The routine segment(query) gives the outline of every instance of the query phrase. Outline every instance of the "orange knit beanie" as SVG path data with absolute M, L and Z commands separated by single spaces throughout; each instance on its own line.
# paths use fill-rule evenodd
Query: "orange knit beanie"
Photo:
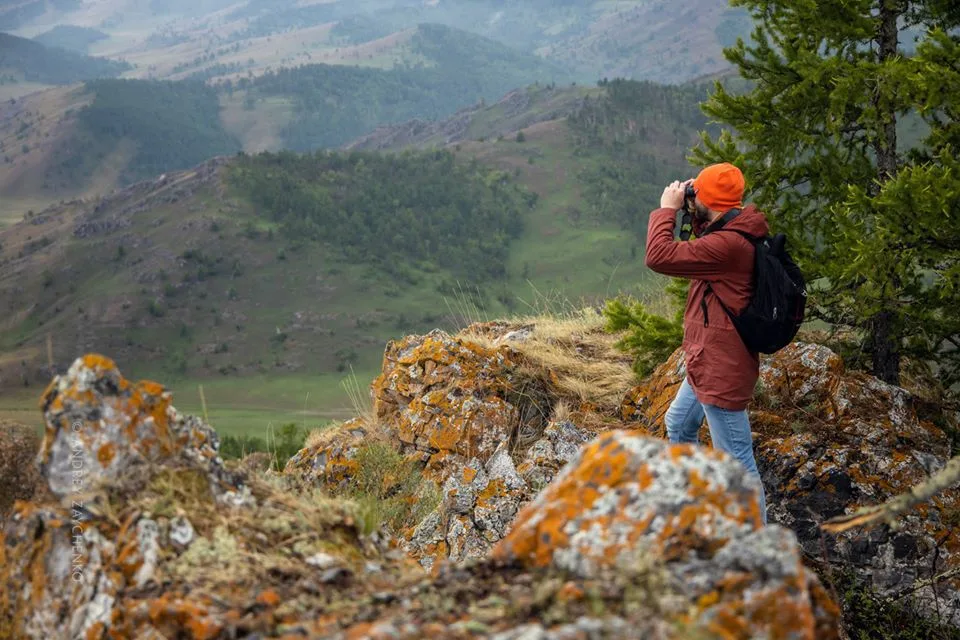
M 694 181 L 694 188 L 700 201 L 707 207 L 713 210 L 726 212 L 731 209 L 742 207 L 742 200 L 745 187 L 745 179 L 740 169 L 729 163 L 722 163 L 707 166 Z

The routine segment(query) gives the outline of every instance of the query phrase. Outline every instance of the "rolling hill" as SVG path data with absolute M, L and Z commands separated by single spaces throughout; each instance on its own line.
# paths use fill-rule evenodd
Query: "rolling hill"
M 92 45 L 100 41 L 108 39 L 109 35 L 96 29 L 71 25 L 59 25 L 52 29 L 35 36 L 33 40 L 47 47 L 56 47 L 84 54 L 88 53 Z
M 66 84 L 98 78 L 117 76 L 131 68 L 129 64 L 105 59 L 91 57 L 54 47 L 48 47 L 36 42 L 0 32 L 0 72 L 17 80 L 48 84 Z
M 289 149 L 301 151 L 340 146 L 384 124 L 399 123 L 413 118 L 432 119 L 445 118 L 464 106 L 497 99 L 514 88 L 538 81 L 546 84 L 567 77 L 563 71 L 529 54 L 519 53 L 490 40 L 437 25 L 421 25 L 409 33 L 406 44 L 408 55 L 405 66 L 388 69 L 312 64 L 210 85 L 197 80 L 176 82 L 117 79 L 90 81 L 80 88 L 56 89 L 0 105 L 0 195 L 6 198 L 1 219 L 12 220 L 57 201 L 96 194 L 168 171 L 187 169 L 210 157 L 238 152 Z
M 555 305 L 588 303 L 621 290 L 640 294 L 658 282 L 643 266 L 641 226 L 660 181 L 689 174 L 683 155 L 705 123 L 696 106 L 701 89 L 618 82 L 598 89 L 531 87 L 524 110 L 516 108 L 517 97 L 475 111 L 471 125 L 496 134 L 481 141 L 464 138 L 446 148 L 364 156 L 351 152 L 305 156 L 293 154 L 223 158 L 131 186 L 106 198 L 66 202 L 0 231 L 0 302 L 11 311 L 0 325 L 0 372 L 5 386 L 36 385 L 47 376 L 48 343 L 54 366 L 61 366 L 81 351 L 104 350 L 137 375 L 179 376 L 185 389 L 200 381 L 230 380 L 234 389 L 249 389 L 268 372 L 274 380 L 337 380 L 350 368 L 371 371 L 390 336 Z M 632 189 L 610 192 L 601 179 L 611 172 L 626 172 Z M 565 103 L 572 116 L 541 120 L 542 113 Z M 657 166 L 646 175 L 642 158 Z M 439 205 L 425 210 L 418 199 Z

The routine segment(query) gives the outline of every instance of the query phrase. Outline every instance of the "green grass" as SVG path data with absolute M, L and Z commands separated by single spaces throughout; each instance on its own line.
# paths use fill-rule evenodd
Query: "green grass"
M 0 420 L 8 420 L 36 428 L 39 433 L 44 425 L 39 403 L 43 388 L 38 386 L 33 386 L 26 388 L 21 387 L 5 388 L 0 392 Z
M 169 384 L 174 396 L 173 403 L 180 411 L 197 415 L 203 415 L 199 389 L 202 384 L 209 421 L 221 435 L 260 437 L 266 439 L 271 432 L 288 423 L 295 423 L 307 431 L 335 420 L 343 420 L 355 416 L 355 410 L 342 384 L 347 377 L 343 374 L 322 374 L 314 376 L 286 376 L 268 375 L 237 378 L 233 377 L 209 380 L 185 380 Z M 354 375 L 364 389 L 376 375 L 373 371 L 362 371 Z
M 357 414 L 343 385 L 349 374 L 321 374 L 316 376 L 298 375 L 278 375 L 222 378 L 218 379 L 166 381 L 163 375 L 151 376 L 166 384 L 173 393 L 173 405 L 183 413 L 203 416 L 199 388 L 203 386 L 209 421 L 221 436 L 258 437 L 268 441 L 283 424 L 296 423 L 304 433 L 337 420 L 345 420 Z M 40 429 L 44 424 L 38 401 L 43 390 L 39 385 L 26 388 L 4 389 L 0 399 L 0 417 Z M 354 374 L 363 392 L 377 374 L 372 370 L 361 370 Z

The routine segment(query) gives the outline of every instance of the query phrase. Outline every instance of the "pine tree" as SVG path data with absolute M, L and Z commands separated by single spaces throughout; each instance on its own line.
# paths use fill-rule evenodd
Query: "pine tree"
M 757 24 L 748 45 L 741 40 L 724 53 L 753 88 L 746 94 L 735 96 L 718 83 L 703 110 L 729 129 L 715 139 L 707 135 L 694 155 L 699 162 L 732 161 L 744 169 L 753 200 L 770 213 L 774 228 L 787 233 L 811 285 L 811 314 L 832 324 L 858 329 L 875 376 L 897 384 L 903 356 L 937 362 L 946 386 L 960 381 L 960 166 L 953 156 L 960 147 L 960 42 L 960 4 L 953 0 L 732 0 L 732 4 L 748 8 Z M 913 145 L 903 133 L 911 126 L 926 131 Z

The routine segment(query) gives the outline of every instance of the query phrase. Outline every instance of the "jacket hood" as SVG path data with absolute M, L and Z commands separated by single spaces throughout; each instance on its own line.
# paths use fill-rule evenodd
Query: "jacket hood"
M 769 234 L 770 229 L 768 223 L 764 214 L 758 210 L 755 205 L 750 204 L 743 208 L 740 214 L 735 218 L 725 225 L 724 229 L 731 229 L 741 231 L 756 237 L 761 237 Z

